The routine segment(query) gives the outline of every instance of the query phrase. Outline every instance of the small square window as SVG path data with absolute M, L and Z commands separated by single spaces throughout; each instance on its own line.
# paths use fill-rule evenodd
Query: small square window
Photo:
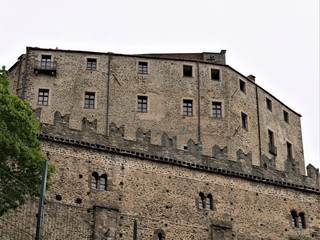
M 192 77 L 192 66 L 188 65 L 183 65 L 183 76 L 186 77 Z
M 49 90 L 47 89 L 39 89 L 38 96 L 38 105 L 43 105 L 47 106 L 48 105 L 49 97 Z
M 48 70 L 50 70 L 52 68 L 52 64 L 51 55 L 42 55 L 41 62 L 41 69 Z
M 244 81 L 240 79 L 239 80 L 239 87 L 241 91 L 245 93 L 246 91 L 246 85 L 245 81 Z
M 138 73 L 141 74 L 147 74 L 148 72 L 148 63 L 146 62 L 140 62 L 139 60 L 138 65 Z
M 214 80 L 220 80 L 220 70 L 216 69 L 211 69 L 211 79 Z
M 289 123 L 289 113 L 287 111 L 283 110 L 283 117 L 285 122 L 288 123 Z
M 86 92 L 85 95 L 85 101 L 84 108 L 89 109 L 94 109 L 95 107 L 95 93 L 93 92 Z
M 217 118 L 221 118 L 222 116 L 222 106 L 221 102 L 212 102 L 212 117 Z
M 272 101 L 268 98 L 266 98 L 266 105 L 268 110 L 272 111 Z
M 138 96 L 137 102 L 138 104 L 137 106 L 137 110 L 138 112 L 142 112 L 146 113 L 147 112 L 147 108 L 148 98 L 147 96 Z
M 247 114 L 246 114 L 242 112 L 241 115 L 241 122 L 242 126 L 244 129 L 248 129 L 248 119 Z
M 91 58 L 87 58 L 87 70 L 96 70 L 97 68 L 97 59 Z
M 189 100 L 185 99 L 183 101 L 183 115 L 186 116 L 192 116 L 193 114 L 193 100 Z

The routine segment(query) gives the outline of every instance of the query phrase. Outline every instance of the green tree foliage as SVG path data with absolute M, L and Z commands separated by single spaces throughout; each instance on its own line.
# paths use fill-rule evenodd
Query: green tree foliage
M 41 151 L 40 141 L 37 139 L 38 127 L 38 123 L 35 118 L 33 112 L 28 103 L 23 101 L 9 92 L 9 84 L 7 72 L 4 67 L 0 71 L 0 216 L 10 209 L 15 208 L 25 203 L 26 197 L 38 196 L 41 183 L 42 167 L 45 157 Z M 48 172 L 49 179 L 53 171 L 53 166 L 51 165 Z

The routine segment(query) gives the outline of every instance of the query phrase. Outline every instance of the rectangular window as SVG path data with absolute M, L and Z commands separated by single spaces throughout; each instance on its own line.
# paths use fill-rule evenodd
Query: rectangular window
M 193 100 L 189 100 L 185 99 L 183 101 L 183 115 L 188 116 L 192 116 L 193 114 Z
M 94 109 L 95 107 L 95 93 L 93 92 L 85 92 L 85 101 L 84 108 L 89 109 Z
M 147 107 L 148 97 L 146 96 L 138 96 L 137 103 L 138 104 L 137 107 L 137 111 L 140 112 L 147 112 Z
M 211 79 L 214 80 L 220 80 L 220 70 L 216 69 L 211 69 Z
M 38 105 L 43 105 L 47 106 L 48 105 L 49 95 L 49 90 L 47 89 L 39 89 L 38 96 Z
M 192 66 L 188 65 L 183 65 L 183 76 L 186 77 L 192 77 Z
M 266 105 L 268 110 L 272 111 L 272 101 L 268 98 L 266 98 Z
M 97 68 L 97 59 L 91 58 L 87 58 L 87 70 L 96 70 Z
M 292 160 L 293 159 L 292 150 L 292 144 L 288 142 L 287 143 L 287 159 Z
M 221 118 L 222 116 L 222 106 L 221 102 L 212 102 L 212 117 L 217 118 Z
M 248 129 L 248 123 L 247 114 L 246 114 L 242 112 L 241 115 L 241 122 L 242 126 L 244 129 Z
M 141 74 L 147 74 L 148 72 L 148 63 L 146 62 L 140 62 L 139 60 L 138 65 L 138 73 Z
M 41 69 L 48 70 L 50 70 L 52 67 L 51 55 L 42 55 L 41 62 Z
M 239 81 L 239 87 L 241 91 L 245 93 L 246 91 L 246 84 L 244 80 L 243 82 L 240 78 Z
M 270 130 L 268 130 L 268 138 L 269 152 L 273 154 L 273 155 L 277 155 L 277 150 L 274 143 L 274 133 Z
M 284 110 L 283 111 L 283 117 L 285 122 L 288 123 L 289 123 L 289 113 Z

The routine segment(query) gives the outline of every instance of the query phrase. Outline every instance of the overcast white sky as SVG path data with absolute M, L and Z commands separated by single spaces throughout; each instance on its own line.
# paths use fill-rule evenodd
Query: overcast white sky
M 1 26 L 0 49 L 0 65 L 12 66 L 20 55 L 25 52 L 26 46 L 80 50 L 84 50 L 130 54 L 135 53 L 170 52 L 218 52 L 222 49 L 227 49 L 227 64 L 245 75 L 256 75 L 256 83 L 272 94 L 291 108 L 302 115 L 302 126 L 306 166 L 309 162 L 319 169 L 320 165 L 319 134 L 319 9 L 319 0 L 181 0 L 113 0 L 56 0 L 52 1 L 34 0 L 11 0 L 2 2 L 0 18 Z

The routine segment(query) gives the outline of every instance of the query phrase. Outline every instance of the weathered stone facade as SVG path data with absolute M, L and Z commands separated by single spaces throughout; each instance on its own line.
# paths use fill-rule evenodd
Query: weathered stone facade
M 319 170 L 309 165 L 305 176 L 300 116 L 256 84 L 253 76 L 246 77 L 225 63 L 225 50 L 218 53 L 128 55 L 52 49 L 28 48 L 26 52 L 10 70 L 12 91 L 30 103 L 41 124 L 40 138 L 51 163 L 55 163 L 57 171 L 53 179 L 53 186 L 47 197 L 58 202 L 82 207 L 83 211 L 93 215 L 92 221 L 95 229 L 105 233 L 106 239 L 132 239 L 133 221 L 138 220 L 138 239 L 320 239 L 320 203 Z M 88 93 L 93 94 L 93 101 L 85 97 Z M 45 102 L 40 93 L 47 94 Z M 295 212 L 303 214 L 293 218 Z

